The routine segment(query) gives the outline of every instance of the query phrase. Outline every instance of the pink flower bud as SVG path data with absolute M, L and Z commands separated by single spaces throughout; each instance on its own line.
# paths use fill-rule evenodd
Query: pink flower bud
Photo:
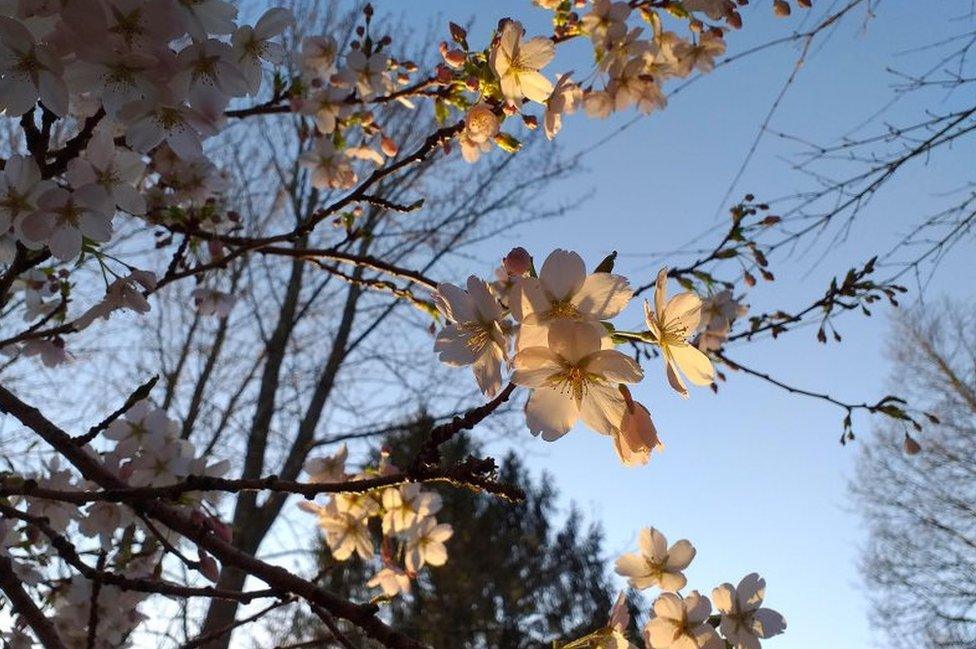
M 444 65 L 438 65 L 436 71 L 435 76 L 438 83 L 445 85 L 450 84 L 453 79 L 453 75 L 448 67 Z
M 532 258 L 528 251 L 521 247 L 515 247 L 502 260 L 503 266 L 509 276 L 523 276 L 529 273 L 532 267 Z
M 384 136 L 381 140 L 381 149 L 385 155 L 389 157 L 393 157 L 397 155 L 398 151 L 398 146 L 391 138 Z
M 774 14 L 778 17 L 787 17 L 790 15 L 791 11 L 790 5 L 784 0 L 774 0 L 773 4 Z
M 452 49 L 441 54 L 446 64 L 452 68 L 457 69 L 463 67 L 466 60 L 466 55 L 463 51 L 456 49 Z

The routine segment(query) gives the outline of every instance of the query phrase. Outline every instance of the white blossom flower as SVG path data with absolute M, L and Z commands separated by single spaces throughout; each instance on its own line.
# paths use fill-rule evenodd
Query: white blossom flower
M 215 315 L 220 318 L 227 318 L 229 314 L 236 302 L 236 297 L 231 294 L 208 288 L 202 287 L 193 290 L 192 295 L 197 312 L 205 316 Z
M 674 593 L 663 593 L 652 604 L 651 617 L 645 628 L 645 639 L 651 649 L 722 649 L 724 644 L 708 621 L 711 605 L 707 597 L 702 596 L 696 590 L 683 597 Z
M 299 162 L 302 167 L 310 169 L 313 187 L 323 189 L 343 189 L 353 186 L 356 182 L 357 178 L 348 158 L 344 152 L 337 150 L 329 138 L 321 137 L 316 139 L 313 148 L 300 156 Z
M 74 158 L 69 162 L 66 177 L 73 187 L 79 188 L 90 184 L 104 192 L 104 202 L 122 209 L 134 215 L 144 214 L 146 209 L 145 200 L 137 188 L 146 166 L 139 155 L 128 149 L 115 147 L 110 131 L 104 130 L 95 132 L 86 149 L 85 157 Z
M 46 517 L 50 526 L 59 533 L 65 532 L 69 524 L 79 513 L 77 507 L 69 503 L 51 499 L 27 497 L 27 512 L 33 516 Z M 44 473 L 36 479 L 38 486 L 42 488 L 58 491 L 72 491 L 78 487 L 70 468 L 61 469 L 59 457 L 55 457 L 44 465 Z
M 444 544 L 453 534 L 453 529 L 451 525 L 442 523 L 438 524 L 435 518 L 430 517 L 425 519 L 412 529 L 408 539 L 405 554 L 405 562 L 407 570 L 411 572 L 417 572 L 425 565 L 440 566 L 445 564 L 447 560 L 447 551 Z
M 312 76 L 322 79 L 327 79 L 334 70 L 337 54 L 337 45 L 335 40 L 328 36 L 313 36 L 302 39 L 301 64 L 302 69 Z
M 704 352 L 719 349 L 725 341 L 733 323 L 736 319 L 747 314 L 748 306 L 740 302 L 738 298 L 733 297 L 731 290 L 726 289 L 715 294 L 702 302 L 700 330 L 697 344 L 698 348 Z
M 346 444 L 342 443 L 335 453 L 330 456 L 311 458 L 306 461 L 304 469 L 309 475 L 309 481 L 317 483 L 327 483 L 342 482 L 348 477 L 345 471 L 345 464 L 348 457 L 348 449 Z
M 72 191 L 57 187 L 49 189 L 38 197 L 38 211 L 22 220 L 20 227 L 22 234 L 32 242 L 46 244 L 54 257 L 63 261 L 72 260 L 80 254 L 84 238 L 97 242 L 108 242 L 112 237 L 112 213 L 108 209 L 104 192 L 91 184 Z
M 376 588 L 377 587 L 381 588 L 386 597 L 393 597 L 401 593 L 408 593 L 411 587 L 410 578 L 402 569 L 394 566 L 387 566 L 378 571 L 367 583 L 368 587 Z
M 143 448 L 139 456 L 134 459 L 130 465 L 132 471 L 130 481 L 133 485 L 142 486 L 163 486 L 177 482 L 181 478 L 189 474 L 189 470 L 192 459 L 193 447 L 189 441 L 181 439 L 175 435 L 167 435 L 155 441 L 162 442 L 152 447 Z
M 714 58 L 725 53 L 726 47 L 724 40 L 708 31 L 701 34 L 697 43 L 682 42 L 675 46 L 674 53 L 680 63 L 681 68 L 688 74 L 692 70 L 696 69 L 702 73 L 711 72 L 715 66 Z
M 40 356 L 42 362 L 45 367 L 54 367 L 68 362 L 69 358 L 63 339 L 59 338 L 53 338 L 49 339 L 36 339 L 30 340 L 23 346 L 23 352 L 25 357 Z
M 518 336 L 518 349 L 530 346 L 545 346 L 547 342 L 547 329 L 549 324 L 560 319 L 597 323 L 614 317 L 626 307 L 633 293 L 625 277 L 608 273 L 586 273 L 584 261 L 577 253 L 558 249 L 552 252 L 544 262 L 537 278 L 521 278 L 517 284 L 518 297 L 510 306 L 514 317 L 522 323 Z
M 762 607 L 765 591 L 765 580 L 755 573 L 751 573 L 743 578 L 735 588 L 730 583 L 724 583 L 713 590 L 712 595 L 715 605 L 721 614 L 720 631 L 727 641 L 736 649 L 760 649 L 760 639 L 766 639 L 784 632 L 787 626 L 784 617 L 774 610 Z
M 30 156 L 14 155 L 7 159 L 4 169 L 0 173 L 0 231 L 5 233 L 21 218 L 36 211 L 39 196 L 55 185 L 50 181 L 42 180 L 40 170 L 35 160 Z
M 482 102 L 470 108 L 465 117 L 465 128 L 458 137 L 460 147 L 463 159 L 470 163 L 477 161 L 481 154 L 488 151 L 492 148 L 494 136 L 499 132 L 500 121 L 488 104 Z
M 615 568 L 617 574 L 627 577 L 631 586 L 641 590 L 658 585 L 663 591 L 678 591 L 686 585 L 687 581 L 682 571 L 688 567 L 696 554 L 695 549 L 689 541 L 683 539 L 676 542 L 668 549 L 666 537 L 654 527 L 642 529 L 639 536 L 639 552 L 621 555 L 616 561 Z
M 335 82 L 341 85 L 352 86 L 356 87 L 362 99 L 366 99 L 387 86 L 386 72 L 389 64 L 389 59 L 385 54 L 377 53 L 368 56 L 360 50 L 356 49 L 351 51 L 346 57 L 346 67 L 338 72 L 335 76 Z
M 554 441 L 569 431 L 580 418 L 593 430 L 606 435 L 614 435 L 627 407 L 617 385 L 621 383 L 636 383 L 642 379 L 642 371 L 634 360 L 613 349 L 602 349 L 602 335 L 597 325 L 558 319 L 548 328 L 548 346 L 524 347 L 514 358 L 513 384 L 534 388 L 526 406 L 526 420 L 531 433 L 541 435 L 545 441 Z
M 484 394 L 494 396 L 501 388 L 501 362 L 507 359 L 508 340 L 503 331 L 501 321 L 503 317 L 502 309 L 490 292 L 487 283 L 474 276 L 469 276 L 466 291 L 452 284 L 441 283 L 434 297 L 438 310 L 451 322 L 438 334 L 434 347 L 442 363 L 454 366 L 471 365 L 478 384 Z
M 319 512 L 319 525 L 324 530 L 327 543 L 334 558 L 339 561 L 347 560 L 355 551 L 362 559 L 370 559 L 373 555 L 373 546 L 366 519 L 349 512 L 341 512 L 335 507 L 333 502 Z
M 99 317 L 106 319 L 116 310 L 127 309 L 143 314 L 150 312 L 150 305 L 143 294 L 143 289 L 154 289 L 156 284 L 156 278 L 153 272 L 136 270 L 125 277 L 119 277 L 110 284 L 102 301 L 95 305 L 75 320 L 75 327 L 80 330 L 86 328 Z
M 659 273 L 656 282 L 653 312 L 646 300 L 644 306 L 646 323 L 655 341 L 660 347 L 665 360 L 667 377 L 670 384 L 680 395 L 687 398 L 688 390 L 680 375 L 679 370 L 695 385 L 708 386 L 714 379 L 714 369 L 708 357 L 698 349 L 690 344 L 687 339 L 698 328 L 701 315 L 701 299 L 692 292 L 681 293 L 666 301 L 667 269 L 663 268 Z
M 171 86 L 181 96 L 186 96 L 194 109 L 203 110 L 216 106 L 224 107 L 231 97 L 244 96 L 249 90 L 248 80 L 236 65 L 234 49 L 228 44 L 216 39 L 208 39 L 204 41 L 196 41 L 188 45 L 180 51 L 176 59 L 178 70 L 171 82 Z
M 261 60 L 278 66 L 284 62 L 286 54 L 283 45 L 271 40 L 283 32 L 286 28 L 294 23 L 294 16 L 290 10 L 277 7 L 268 10 L 261 16 L 253 27 L 245 25 L 240 27 L 233 33 L 232 42 L 236 64 L 247 81 L 248 91 L 251 95 L 256 95 L 260 89 L 262 78 Z
M 198 110 L 188 107 L 172 95 L 162 95 L 148 100 L 133 102 L 125 106 L 121 112 L 122 120 L 129 125 L 125 134 L 126 143 L 138 152 L 146 153 L 165 142 L 180 158 L 191 159 L 199 158 L 202 154 L 202 143 L 204 139 L 214 134 L 217 116 L 224 108 L 219 102 L 214 105 L 208 105 L 205 111 Z
M 437 513 L 442 508 L 442 500 L 438 493 L 427 491 L 422 491 L 420 485 L 415 483 L 411 483 L 385 489 L 382 496 L 383 507 L 385 511 L 383 519 L 383 530 L 385 534 L 406 532 L 426 519 Z
M 582 101 L 583 95 L 581 88 L 571 79 L 571 73 L 567 73 L 560 76 L 546 103 L 543 124 L 545 136 L 551 141 L 562 128 L 562 114 L 573 114 Z
M 125 412 L 124 416 L 113 421 L 103 433 L 105 438 L 116 442 L 115 451 L 122 456 L 133 456 L 143 449 L 155 449 L 161 447 L 165 438 L 175 433 L 174 422 L 168 418 L 165 411 L 161 409 L 153 408 L 148 401 L 142 400 L 135 404 Z
M 581 26 L 584 33 L 588 34 L 595 45 L 600 49 L 604 49 L 614 42 L 624 38 L 627 32 L 627 20 L 631 11 L 631 7 L 628 2 L 620 0 L 616 1 L 606 0 L 593 0 L 592 10 L 581 18 Z
M 520 23 L 509 20 L 503 26 L 496 46 L 492 49 L 489 61 L 500 82 L 502 95 L 510 102 L 520 106 L 523 98 L 542 103 L 546 101 L 553 90 L 553 85 L 539 70 L 551 62 L 555 55 L 554 43 L 548 38 L 538 37 L 522 42 L 524 30 Z
M 346 101 L 349 96 L 349 91 L 337 86 L 328 86 L 316 92 L 303 104 L 302 112 L 314 117 L 318 131 L 324 135 L 329 135 L 335 131 L 338 121 L 352 112 L 352 106 Z
M 232 34 L 236 26 L 237 8 L 231 3 L 224 0 L 179 0 L 175 4 L 178 9 L 185 28 L 190 34 L 193 39 L 199 41 L 206 40 L 208 34 Z
M 66 76 L 70 88 L 76 93 L 87 92 L 96 98 L 109 115 L 117 116 L 122 107 L 133 102 L 145 100 L 153 95 L 158 88 L 156 70 L 158 59 L 145 53 L 121 50 L 109 47 L 104 47 L 69 68 Z
M 113 538 L 116 531 L 124 527 L 131 521 L 132 517 L 126 508 L 116 503 L 106 502 L 95 502 L 88 506 L 82 517 L 78 521 L 78 529 L 81 534 L 90 538 L 98 538 L 102 550 L 107 551 L 111 550 L 113 546 Z
M 54 51 L 47 46 L 38 44 L 31 33 L 22 23 L 6 16 L 0 16 L 0 94 L 0 107 L 7 116 L 14 117 L 22 115 L 31 109 L 39 99 L 49 111 L 60 117 L 67 116 L 69 105 L 69 91 L 63 77 L 63 66 Z

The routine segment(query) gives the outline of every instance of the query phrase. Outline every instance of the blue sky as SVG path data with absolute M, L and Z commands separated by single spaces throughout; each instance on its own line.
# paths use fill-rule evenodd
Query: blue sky
M 748 377 L 734 375 L 717 396 L 699 388 L 688 402 L 676 397 L 653 366 L 636 394 L 651 410 L 668 449 L 643 469 L 621 468 L 607 440 L 580 427 L 553 445 L 529 438 L 522 446 L 536 468 L 549 470 L 563 495 L 605 526 L 610 553 L 633 550 L 639 528 L 654 524 L 671 539 L 691 538 L 699 552 L 689 571 L 690 586 L 706 591 L 756 570 L 768 580 L 767 603 L 788 616 L 788 635 L 769 642 L 769 647 L 850 649 L 883 644 L 883 638 L 868 623 L 866 598 L 856 566 L 865 537 L 847 490 L 858 446 L 839 446 L 841 411 L 824 403 L 790 395 Z M 577 250 L 593 265 L 614 248 L 622 254 L 617 269 L 637 283 L 648 283 L 662 258 L 652 254 L 677 248 L 703 230 L 727 218 L 722 200 L 768 109 L 797 60 L 798 48 L 788 45 L 736 63 L 694 84 L 676 97 L 666 111 L 653 115 L 585 157 L 586 174 L 547 189 L 554 199 L 574 195 L 581 186 L 593 187 L 594 195 L 559 221 L 527 225 L 482 249 L 483 266 L 473 262 L 457 271 L 488 273 L 509 243 L 524 245 L 540 259 L 556 246 Z M 875 18 L 865 23 L 862 9 L 811 54 L 770 125 L 774 128 L 828 144 L 876 112 L 892 95 L 887 66 L 912 66 L 912 56 L 898 53 L 953 29 L 929 3 L 882 2 Z M 774 259 L 775 284 L 761 284 L 747 296 L 754 311 L 801 308 L 821 295 L 831 277 L 889 247 L 939 193 L 964 185 L 965 152 L 937 158 L 938 174 L 911 169 L 867 208 L 847 239 L 832 247 L 821 262 L 816 254 Z M 824 390 L 848 401 L 875 400 L 887 393 L 885 346 L 891 308 L 878 308 L 873 318 L 853 316 L 842 319 L 843 345 L 818 345 L 812 329 L 730 350 L 730 355 L 799 386 Z M 411 16 L 438 12 L 459 22 L 475 14 L 471 42 L 479 44 L 500 17 L 518 16 L 531 34 L 546 30 L 548 15 L 525 0 L 467 3 L 426 0 L 411 2 Z M 763 141 L 732 196 L 750 191 L 766 200 L 811 187 L 787 162 L 797 147 L 771 136 Z M 747 28 L 729 37 L 730 53 L 811 26 L 799 10 L 789 20 L 774 20 L 767 2 L 754 2 L 742 12 Z M 568 153 L 583 149 L 633 116 L 629 113 L 600 123 L 580 115 L 569 118 L 560 139 Z M 972 289 L 953 280 L 971 265 L 971 249 L 950 255 L 927 288 L 928 296 L 972 297 Z M 921 117 L 922 99 L 909 97 L 894 107 L 887 118 Z M 560 54 L 552 71 L 588 69 L 588 61 Z M 641 318 L 636 303 L 619 321 L 636 327 Z M 872 422 L 860 416 L 854 426 L 866 441 Z M 378 9 L 398 10 L 398 2 L 378 2 Z M 914 289 L 905 302 L 919 298 Z

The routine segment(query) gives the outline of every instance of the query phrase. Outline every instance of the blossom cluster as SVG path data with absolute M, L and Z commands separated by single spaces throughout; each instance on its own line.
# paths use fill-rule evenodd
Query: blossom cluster
M 106 568 L 128 579 L 150 578 L 158 573 L 165 552 L 175 552 L 180 540 L 172 532 L 148 522 L 127 505 L 100 499 L 83 506 L 52 498 L 24 495 L 25 513 L 44 520 L 51 534 L 66 538 L 74 533 L 97 542 L 96 551 L 104 554 Z M 198 454 L 192 443 L 180 437 L 180 425 L 162 410 L 140 400 L 107 427 L 103 436 L 113 444 L 102 453 L 87 445 L 86 450 L 117 478 L 134 487 L 161 487 L 174 484 L 189 475 L 221 477 L 229 468 L 227 460 L 210 464 L 204 454 Z M 147 618 L 136 608 L 149 594 L 101 583 L 98 607 L 98 647 L 119 647 L 136 626 Z M 78 573 L 53 589 L 54 623 L 67 646 L 86 646 L 92 598 L 93 581 Z M 52 537 L 15 525 L 14 520 L 0 519 L 0 555 L 14 559 L 14 568 L 26 583 L 37 584 L 41 576 L 33 567 L 61 554 Z M 175 503 L 203 527 L 229 539 L 231 529 L 216 516 L 217 493 L 211 492 L 184 492 Z M 64 493 L 98 488 L 96 484 L 77 476 L 73 469 L 62 467 L 57 456 L 47 462 L 43 471 L 32 477 L 38 487 Z M 219 569 L 214 559 L 198 549 L 198 558 L 191 566 L 207 578 L 216 582 Z
M 654 528 L 644 528 L 639 535 L 639 552 L 623 555 L 616 560 L 616 573 L 627 578 L 631 587 L 640 590 L 656 587 L 662 592 L 651 605 L 650 617 L 643 630 L 644 643 L 652 649 L 721 649 L 728 646 L 738 649 L 759 649 L 761 640 L 780 634 L 786 629 L 785 619 L 778 612 L 762 606 L 765 595 L 765 582 L 756 572 L 746 576 L 735 586 L 726 582 L 713 589 L 711 600 L 696 590 L 680 594 L 687 582 L 684 572 L 695 557 L 696 550 L 689 541 L 682 539 L 669 546 L 666 537 Z M 626 649 L 632 647 L 623 634 L 629 624 L 622 597 L 611 616 L 611 623 L 605 632 L 618 640 L 616 647 Z M 712 617 L 712 602 L 719 613 Z
M 644 301 L 646 330 L 632 333 L 619 330 L 609 321 L 619 315 L 633 298 L 633 290 L 625 277 L 612 273 L 612 257 L 588 274 L 582 257 L 573 251 L 553 250 L 536 273 L 530 253 L 518 247 L 506 256 L 493 283 L 471 275 L 465 288 L 441 283 L 434 297 L 438 310 L 448 323 L 439 333 L 434 346 L 442 362 L 454 366 L 471 366 L 478 385 L 488 397 L 501 391 L 503 367 L 509 369 L 511 383 L 531 389 L 525 412 L 528 429 L 548 442 L 561 438 L 580 419 L 592 430 L 610 437 L 622 462 L 627 465 L 646 464 L 652 451 L 662 446 L 647 407 L 634 400 L 628 387 L 642 380 L 644 371 L 635 360 L 615 348 L 616 343 L 637 341 L 657 346 L 664 361 L 666 377 L 672 388 L 685 398 L 690 395 L 683 376 L 694 385 L 709 385 L 714 379 L 713 364 L 705 352 L 718 347 L 743 307 L 726 291 L 704 300 L 689 290 L 667 299 L 668 269 L 661 269 L 655 284 L 653 304 Z
M 380 533 L 379 552 L 381 567 L 366 584 L 371 587 L 380 588 L 385 596 L 392 597 L 409 591 L 411 582 L 425 566 L 443 566 L 448 558 L 445 542 L 453 535 L 452 525 L 438 522 L 436 515 L 442 506 L 441 497 L 436 492 L 424 489 L 418 483 L 408 483 L 355 493 L 337 493 L 323 505 L 308 501 L 298 504 L 303 510 L 316 515 L 333 559 L 343 562 L 355 554 L 365 561 L 375 558 L 374 531 Z M 346 473 L 347 448 L 344 443 L 332 456 L 311 458 L 304 467 L 312 483 L 338 483 L 400 473 L 399 469 L 389 461 L 385 454 L 377 468 L 352 475 Z M 378 530 L 370 526 L 371 519 L 379 519 Z

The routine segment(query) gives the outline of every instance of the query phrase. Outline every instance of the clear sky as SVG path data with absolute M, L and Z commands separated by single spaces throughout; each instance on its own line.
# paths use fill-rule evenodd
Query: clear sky
M 649 406 L 668 449 L 644 468 L 621 468 L 607 440 L 580 427 L 553 445 L 529 438 L 524 446 L 534 466 L 550 471 L 563 495 L 605 526 L 610 553 L 633 550 L 639 528 L 654 524 L 671 539 L 690 538 L 700 551 L 689 571 L 690 585 L 705 591 L 756 570 L 768 580 L 767 602 L 788 617 L 788 633 L 767 646 L 795 649 L 851 649 L 884 644 L 868 623 L 866 598 L 856 566 L 865 537 L 847 490 L 859 442 L 845 448 L 838 444 L 842 412 L 822 402 L 795 397 L 745 376 L 733 376 L 718 396 L 700 388 L 683 402 L 651 368 L 635 396 Z M 661 260 L 650 253 L 673 250 L 726 216 L 723 198 L 771 104 L 794 65 L 799 49 L 788 44 L 720 70 L 674 97 L 669 108 L 644 120 L 585 158 L 586 174 L 547 190 L 555 198 L 576 195 L 581 186 L 594 188 L 593 197 L 560 220 L 525 226 L 481 250 L 483 263 L 458 264 L 458 281 L 469 272 L 488 273 L 507 243 L 523 245 L 541 259 L 555 246 L 578 250 L 593 266 L 612 249 L 622 253 L 616 269 L 639 283 L 648 283 Z M 865 24 L 863 9 L 811 54 L 773 120 L 772 127 L 827 144 L 871 116 L 890 99 L 892 79 L 885 66 L 912 66 L 912 55 L 899 52 L 955 31 L 933 5 L 950 12 L 952 3 L 892 2 L 880 3 L 876 17 Z M 819 254 L 774 259 L 777 282 L 758 286 L 748 296 L 754 311 L 801 308 L 821 296 L 831 277 L 889 247 L 937 194 L 964 184 L 965 152 L 937 159 L 939 173 L 909 171 L 869 206 L 848 237 L 818 263 Z M 878 308 L 873 319 L 855 315 L 841 319 L 842 345 L 820 346 L 812 328 L 729 351 L 730 355 L 802 387 L 824 390 L 848 401 L 875 400 L 886 393 L 887 363 L 883 354 L 891 309 Z M 520 16 L 531 34 L 546 30 L 548 15 L 525 0 L 470 2 L 415 0 L 409 4 L 413 17 L 434 11 L 459 22 L 474 15 L 472 42 L 480 42 L 501 16 Z M 787 163 L 799 149 L 779 138 L 766 138 L 732 196 L 750 191 L 765 200 L 787 195 L 811 185 Z M 797 9 L 789 20 L 773 20 L 768 2 L 754 2 L 743 11 L 746 29 L 729 37 L 730 53 L 812 26 Z M 569 118 L 560 139 L 568 152 L 581 150 L 633 116 L 629 113 L 600 123 L 580 115 Z M 948 257 L 926 294 L 972 297 L 972 288 L 955 281 L 965 271 L 972 271 L 972 247 Z M 907 97 L 887 117 L 920 118 L 924 103 Z M 587 61 L 558 58 L 553 71 L 590 69 Z M 867 440 L 871 420 L 855 418 L 855 429 Z M 639 326 L 637 304 L 619 322 Z M 400 4 L 380 1 L 376 7 L 396 11 Z

